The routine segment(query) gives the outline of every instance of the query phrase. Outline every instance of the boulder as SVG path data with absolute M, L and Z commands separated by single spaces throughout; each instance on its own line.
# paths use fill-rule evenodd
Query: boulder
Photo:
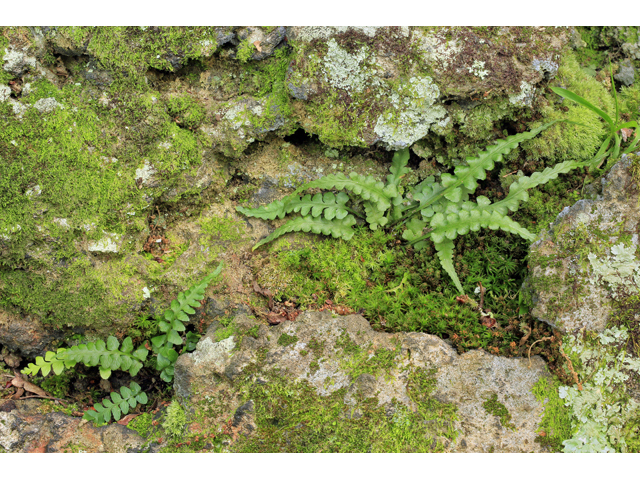
M 237 315 L 231 325 L 225 328 L 215 323 L 199 342 L 195 352 L 180 356 L 175 367 L 175 394 L 195 418 L 202 418 L 201 410 L 208 412 L 203 423 L 213 426 L 232 418 L 240 439 L 239 443 L 231 442 L 227 447 L 229 451 L 242 451 L 244 443 L 264 434 L 268 397 L 262 397 L 262 392 L 271 388 L 290 390 L 289 397 L 295 398 L 298 390 L 305 389 L 309 405 L 330 398 L 342 405 L 340 414 L 330 421 L 347 422 L 370 417 L 370 409 L 382 409 L 389 423 L 415 422 L 417 418 L 430 425 L 430 434 L 416 437 L 414 444 L 403 446 L 408 451 L 429 451 L 433 449 L 454 452 L 522 452 L 541 451 L 540 445 L 534 442 L 543 407 L 531 392 L 534 383 L 546 374 L 542 358 L 500 358 L 478 350 L 459 355 L 446 342 L 435 336 L 415 332 L 390 334 L 373 331 L 368 322 L 360 315 L 333 317 L 329 311 L 301 313 L 295 321 L 268 327 L 243 314 Z M 427 397 L 430 406 L 438 405 L 442 418 L 414 417 L 424 407 Z M 377 449 L 374 431 L 361 432 L 373 451 Z M 284 425 L 291 421 L 285 416 L 297 414 L 282 407 L 277 422 Z M 283 430 L 284 435 L 299 435 L 305 427 L 300 424 L 298 432 Z M 505 414 L 496 416 L 492 405 L 500 405 Z M 301 451 L 309 445 L 290 445 L 291 451 Z
M 640 264 L 637 260 L 638 228 L 640 217 L 640 206 L 637 182 L 632 173 L 632 164 L 638 157 L 625 155 L 600 182 L 601 193 L 595 192 L 593 199 L 584 199 L 563 210 L 554 222 L 530 248 L 529 266 L 530 273 L 522 289 L 531 302 L 533 316 L 564 332 L 576 331 L 583 328 L 598 332 L 603 331 L 611 315 L 614 299 L 638 292 Z

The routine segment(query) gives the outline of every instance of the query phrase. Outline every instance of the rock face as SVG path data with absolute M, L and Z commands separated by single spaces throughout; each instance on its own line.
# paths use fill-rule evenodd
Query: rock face
M 632 156 L 625 155 L 601 181 L 602 192 L 595 199 L 579 201 L 571 207 L 565 208 L 541 238 L 531 246 L 530 264 L 530 274 L 523 288 L 530 297 L 534 316 L 565 332 L 569 332 L 583 328 L 599 332 L 604 329 L 611 313 L 612 298 L 638 292 L 640 285 L 637 260 L 635 254 L 638 243 L 638 227 L 640 219 L 640 207 L 637 181 L 631 174 Z
M 367 406 L 384 407 L 388 417 L 397 419 L 405 407 L 408 413 L 419 409 L 410 392 L 412 375 L 428 372 L 432 379 L 432 400 L 456 410 L 456 414 L 442 420 L 453 435 L 434 432 L 434 437 L 418 439 L 415 447 L 418 452 L 439 441 L 446 452 L 519 452 L 540 451 L 535 432 L 543 408 L 531 392 L 532 385 L 545 373 L 545 364 L 540 357 L 532 358 L 530 366 L 526 359 L 494 357 L 480 350 L 459 355 L 444 341 L 434 336 L 417 333 L 386 334 L 374 332 L 363 317 L 355 315 L 334 318 L 326 312 L 304 312 L 294 321 L 269 328 L 242 314 L 234 319 L 236 334 L 220 340 L 221 327 L 213 326 L 201 340 L 193 353 L 182 355 L 176 363 L 174 388 L 179 399 L 198 416 L 198 409 L 215 399 L 221 402 L 213 415 L 208 410 L 208 420 L 214 422 L 233 417 L 238 429 L 248 438 L 261 435 L 259 413 L 264 409 L 257 389 L 283 380 L 290 389 L 306 387 L 318 398 L 336 395 L 347 409 L 366 416 Z M 492 400 L 505 407 L 511 419 L 497 417 L 488 412 L 488 402 Z

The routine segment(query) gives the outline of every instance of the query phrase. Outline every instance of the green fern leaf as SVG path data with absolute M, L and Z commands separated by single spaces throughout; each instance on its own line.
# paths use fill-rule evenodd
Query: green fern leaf
M 94 410 L 88 410 L 83 414 L 83 419 L 91 421 L 97 426 L 108 423 L 113 415 L 115 422 L 120 419 L 122 414 L 127 414 L 129 410 L 134 408 L 139 404 L 147 404 L 148 398 L 137 383 L 131 382 L 130 387 L 122 386 L 119 393 L 115 392 L 110 392 L 110 398 L 106 398 L 100 403 L 94 404 Z
M 449 274 L 460 293 L 464 294 L 464 291 L 453 265 L 453 249 L 454 245 L 451 240 L 445 240 L 441 242 L 434 242 L 438 257 L 440 261 L 442 268 Z
M 557 178 L 558 174 L 567 173 L 577 168 L 586 166 L 585 162 L 567 161 L 545 169 L 541 172 L 535 172 L 530 177 L 526 176 L 521 177 L 510 186 L 508 196 L 493 205 L 493 210 L 505 215 L 509 210 L 514 212 L 519 208 L 520 202 L 526 202 L 529 198 L 527 190 L 546 183 L 553 179 Z
M 398 187 L 401 179 L 403 176 L 411 172 L 411 169 L 406 167 L 410 156 L 409 149 L 405 148 L 396 152 L 393 157 L 392 162 L 390 169 L 391 174 L 387 176 L 387 184 L 391 185 L 392 184 Z
M 441 175 L 441 184 L 444 189 L 437 189 L 424 201 L 424 205 L 430 205 L 443 196 L 453 202 L 463 201 L 463 195 L 475 192 L 478 180 L 485 180 L 487 171 L 493 169 L 496 162 L 502 161 L 503 155 L 507 154 L 522 142 L 531 139 L 555 123 L 555 121 L 543 125 L 533 130 L 498 140 L 495 144 L 487 148 L 476 157 L 467 159 L 467 165 L 461 165 L 455 168 L 455 176 L 447 173 Z
M 343 219 L 339 220 L 338 219 L 330 220 L 320 217 L 316 218 L 310 217 L 296 217 L 277 229 L 267 237 L 256 244 L 253 248 L 253 250 L 289 232 L 298 231 L 310 232 L 318 234 L 322 233 L 326 235 L 331 235 L 335 238 L 343 238 L 346 240 L 350 240 L 355 232 L 351 228 L 356 222 L 355 218 L 351 215 L 349 215 Z
M 388 218 L 384 216 L 384 212 L 381 212 L 372 202 L 366 201 L 363 203 L 364 207 L 366 216 L 366 220 L 369 224 L 371 230 L 376 230 L 378 226 L 385 226 L 388 222 Z
M 385 186 L 383 182 L 377 181 L 374 177 L 370 176 L 365 177 L 353 171 L 348 177 L 341 173 L 328 175 L 317 180 L 311 182 L 298 189 L 295 193 L 313 188 L 345 190 L 351 191 L 366 200 L 373 202 L 379 210 L 383 212 L 389 209 L 391 205 L 391 199 L 398 195 L 396 185 L 393 184 Z

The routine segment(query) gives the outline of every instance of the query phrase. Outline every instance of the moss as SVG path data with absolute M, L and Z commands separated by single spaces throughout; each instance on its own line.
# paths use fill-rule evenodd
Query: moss
M 483 407 L 486 412 L 499 418 L 500 423 L 503 427 L 508 428 L 512 430 L 516 429 L 515 425 L 511 422 L 511 416 L 507 408 L 503 404 L 498 401 L 496 393 L 493 393 L 491 397 L 484 402 L 483 403 Z
M 277 344 L 283 346 L 288 346 L 294 344 L 298 342 L 298 338 L 294 335 L 295 336 L 288 335 L 287 333 L 283 333 L 278 339 Z
M 255 45 L 249 43 L 247 39 L 243 39 L 245 40 L 241 40 L 237 48 L 237 59 L 244 63 L 245 63 L 249 60 L 256 49 Z
M 121 76 L 121 80 L 131 87 L 142 86 L 145 72 L 150 68 L 170 71 L 174 71 L 191 59 L 197 59 L 211 54 L 217 46 L 217 33 L 214 27 L 58 27 L 53 34 L 69 39 L 75 46 L 86 45 L 86 51 L 97 58 L 104 67 Z
M 205 118 L 205 108 L 188 96 L 180 96 L 178 97 L 171 97 L 167 103 L 167 109 L 168 113 L 178 125 L 193 130 L 201 124 Z
M 306 382 L 291 385 L 280 376 L 270 377 L 266 384 L 249 383 L 246 388 L 245 396 L 254 402 L 255 422 L 257 428 L 250 437 L 242 437 L 229 448 L 235 452 L 419 452 L 443 451 L 442 440 L 455 440 L 456 434 L 452 422 L 457 418 L 455 406 L 439 402 L 431 396 L 434 388 L 433 372 L 416 371 L 409 374 L 407 393 L 416 406 L 414 411 L 399 403 L 379 407 L 377 400 L 360 398 L 355 407 L 343 404 L 345 390 L 341 389 L 326 397 L 319 396 Z
M 543 403 L 545 407 L 544 413 L 538 429 L 538 435 L 536 442 L 551 449 L 554 452 L 561 452 L 563 448 L 562 442 L 572 437 L 572 417 L 571 410 L 565 406 L 564 401 L 558 394 L 558 389 L 562 384 L 556 377 L 541 377 L 532 388 L 532 392 L 538 401 Z

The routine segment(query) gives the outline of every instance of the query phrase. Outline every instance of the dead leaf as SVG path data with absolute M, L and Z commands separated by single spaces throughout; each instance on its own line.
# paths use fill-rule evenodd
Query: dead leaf
M 286 319 L 286 318 L 280 315 L 279 313 L 270 312 L 266 314 L 267 321 L 272 325 L 276 325 L 280 323 Z
M 483 315 L 482 317 L 481 315 L 481 324 L 486 327 L 488 328 L 492 328 L 496 327 L 497 323 L 495 318 L 488 316 Z
M 456 296 L 456 300 L 461 303 L 467 303 L 469 299 L 467 295 L 463 295 L 461 296 Z
M 141 414 L 129 414 L 127 415 L 117 422 L 118 424 L 126 426 L 130 421 Z
M 630 128 L 622 128 L 620 131 L 622 138 L 623 141 L 627 141 L 626 140 L 634 135 L 634 130 Z
M 261 41 L 257 40 L 253 42 L 254 46 L 256 47 L 257 51 L 261 53 L 262 51 L 262 49 L 260 45 L 261 43 Z
M 17 376 L 10 381 L 12 385 L 19 389 L 22 388 L 26 391 L 34 394 L 46 397 L 52 397 L 48 393 L 36 385 L 21 378 Z

